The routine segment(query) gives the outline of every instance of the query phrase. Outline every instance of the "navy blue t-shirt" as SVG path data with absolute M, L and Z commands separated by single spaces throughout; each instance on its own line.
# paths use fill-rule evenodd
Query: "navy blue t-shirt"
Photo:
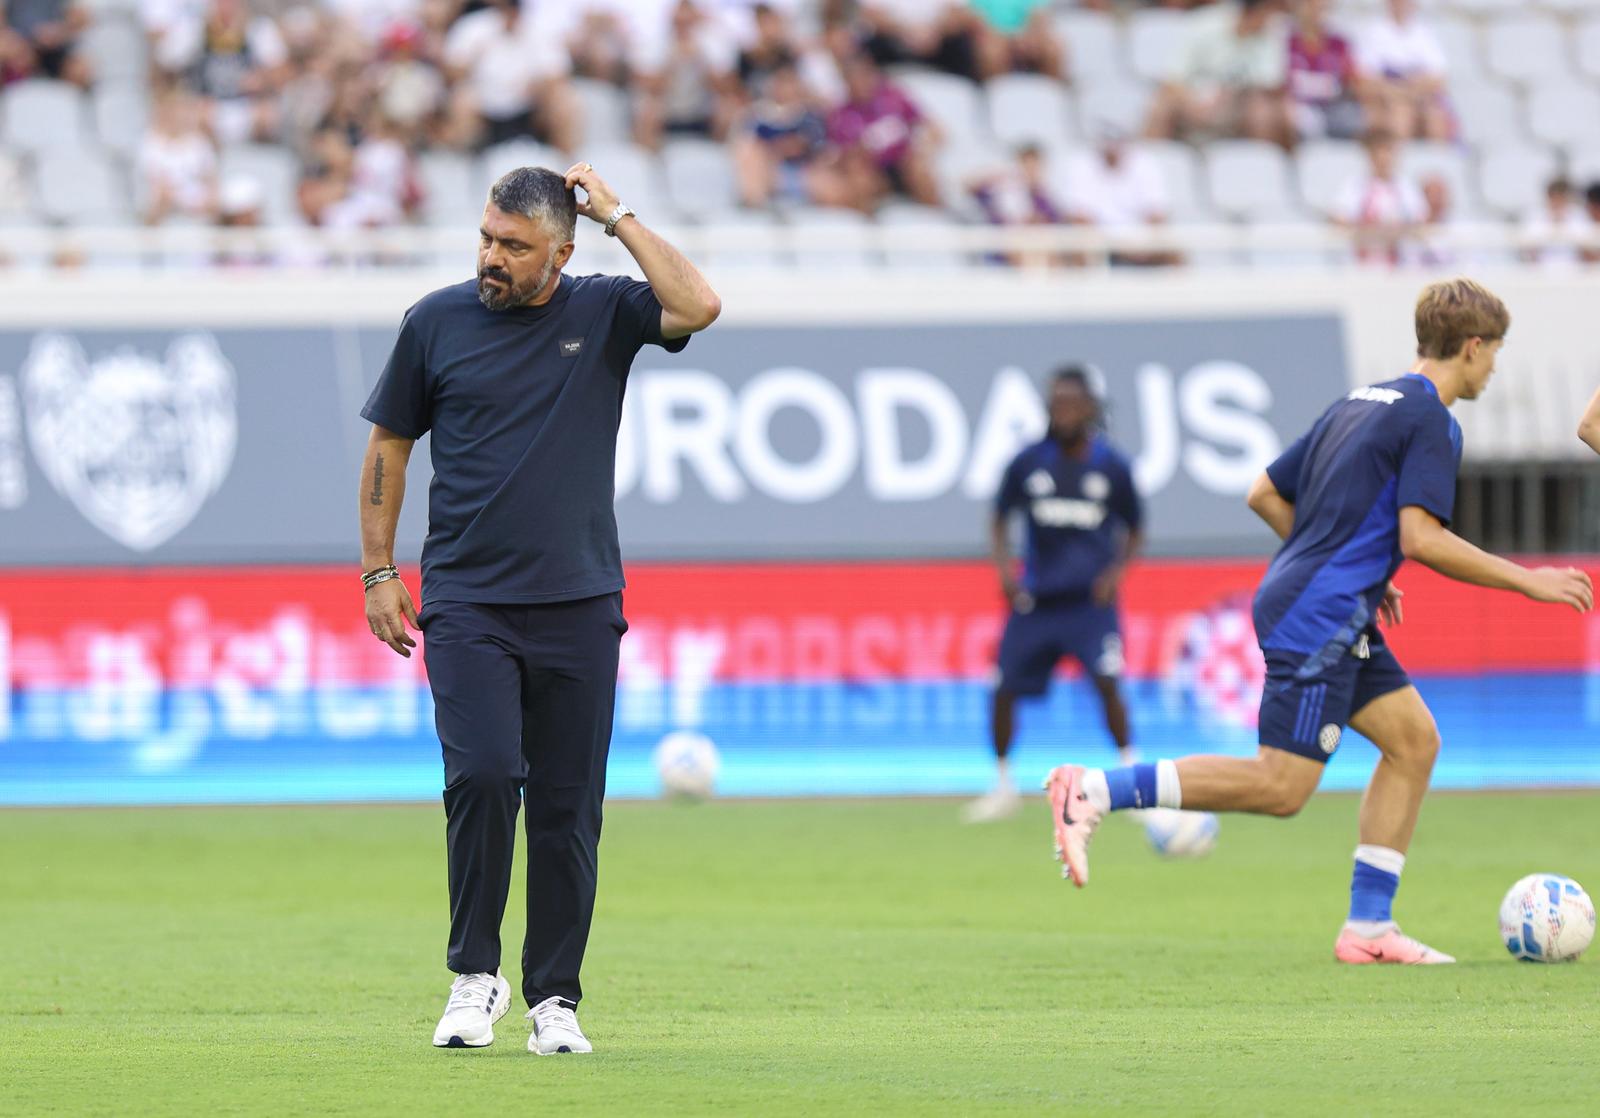
M 422 597 L 426 602 L 537 603 L 579 599 L 619 591 L 624 584 L 613 503 L 616 442 L 627 375 L 637 351 L 648 342 L 678 353 L 688 338 L 666 341 L 661 334 L 661 306 L 647 283 L 614 276 L 561 276 L 556 293 L 545 305 L 495 312 L 480 305 L 475 279 L 432 292 L 407 311 L 388 362 L 361 415 L 400 436 L 418 438 L 430 431 L 433 478 L 429 494 L 429 531 L 423 551 Z
M 1311 428 L 1266 470 L 1276 490 L 1296 507 L 1293 529 L 1271 564 L 1254 600 L 1254 622 L 1261 647 L 1310 655 L 1337 652 L 1352 646 L 1373 624 L 1387 584 L 1403 562 L 1399 536 L 1399 510 L 1418 505 L 1446 524 L 1451 519 L 1462 444 L 1461 429 L 1426 377 L 1410 374 L 1379 385 L 1356 390 L 1330 407 Z
M 1027 517 L 1024 587 L 1034 598 L 1087 597 L 1096 579 L 1119 557 L 1119 535 L 1140 529 L 1143 513 L 1128 461 L 1104 439 L 1095 437 L 1083 459 L 1067 455 L 1055 439 L 1047 438 L 1022 450 L 1006 469 L 995 507 L 1002 516 L 1021 509 Z

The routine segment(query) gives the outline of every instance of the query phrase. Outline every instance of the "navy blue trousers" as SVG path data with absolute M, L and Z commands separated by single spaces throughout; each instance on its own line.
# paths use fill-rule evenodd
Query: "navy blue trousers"
M 456 973 L 494 972 L 501 964 L 500 928 L 509 892 L 519 805 L 524 804 L 527 841 L 527 916 L 522 965 L 524 995 L 530 1006 L 555 995 L 575 1003 L 582 997 L 579 975 L 594 911 L 606 763 L 612 728 L 620 638 L 626 630 L 619 593 L 575 601 L 535 605 L 494 605 L 429 601 L 421 614 L 425 660 L 436 707 L 436 724 L 443 751 L 451 924 L 447 964 Z

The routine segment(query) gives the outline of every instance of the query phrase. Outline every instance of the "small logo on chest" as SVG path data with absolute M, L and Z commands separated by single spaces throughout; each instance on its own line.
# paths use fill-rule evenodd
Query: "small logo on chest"
M 583 344 L 583 338 L 574 338 L 560 341 L 559 346 L 561 356 L 566 357 L 574 357 L 580 354 Z

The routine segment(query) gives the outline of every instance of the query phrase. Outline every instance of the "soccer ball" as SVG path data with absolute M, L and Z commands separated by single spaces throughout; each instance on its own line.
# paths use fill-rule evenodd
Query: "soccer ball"
M 720 761 L 716 747 L 706 735 L 692 731 L 675 731 L 664 736 L 654 750 L 653 759 L 665 795 L 697 800 L 708 798 L 713 794 Z
M 1559 962 L 1576 960 L 1590 944 L 1596 932 L 1596 909 L 1593 901 L 1578 883 L 1564 876 L 1553 874 L 1535 874 L 1520 879 L 1507 893 L 1500 907 L 1499 918 L 1502 939 L 1510 953 L 1520 960 L 1534 962 Z
M 1152 808 L 1143 812 L 1146 835 L 1153 848 L 1161 855 L 1174 858 L 1197 858 L 1208 854 L 1215 846 L 1220 828 L 1218 818 L 1209 812 L 1186 811 L 1167 808 Z

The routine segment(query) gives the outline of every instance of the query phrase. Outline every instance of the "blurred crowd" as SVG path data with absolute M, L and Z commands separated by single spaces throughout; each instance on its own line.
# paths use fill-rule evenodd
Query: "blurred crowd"
M 1022 144 L 1008 163 L 969 175 L 955 187 L 935 171 L 944 130 L 896 76 L 920 67 L 979 83 L 1014 72 L 1074 83 L 1073 59 L 1052 17 L 1066 8 L 1123 9 L 1140 5 L 1103 0 L 684 0 L 138 0 L 148 47 L 152 110 L 135 162 L 144 221 L 259 222 L 261 184 L 219 177 L 218 148 L 249 142 L 282 145 L 298 157 L 296 204 L 306 224 L 330 228 L 382 227 L 412 219 L 423 197 L 415 160 L 425 150 L 472 152 L 526 137 L 575 160 L 585 148 L 586 120 L 580 80 L 613 88 L 626 105 L 632 141 L 652 151 L 681 136 L 727 143 L 742 205 L 813 205 L 873 212 L 889 200 L 952 208 L 997 224 L 1076 223 L 1121 229 L 1166 221 L 1169 207 L 1163 175 L 1137 141 L 1257 140 L 1290 149 L 1310 139 L 1362 140 L 1371 167 L 1341 190 L 1330 220 L 1358 231 L 1359 256 L 1376 263 L 1428 252 L 1419 229 L 1448 227 L 1454 202 L 1445 179 L 1410 181 L 1397 171 L 1396 145 L 1412 140 L 1453 141 L 1459 128 L 1448 94 L 1446 52 L 1413 0 L 1386 0 L 1348 37 L 1329 26 L 1329 0 L 1174 0 L 1145 6 L 1193 9 L 1139 126 L 1105 119 L 1085 121 L 1086 147 Z M 95 79 L 79 43 L 90 17 L 72 0 L 0 0 L 0 84 L 43 75 L 86 86 Z M 1574 228 L 1594 211 L 1565 183 L 1524 228 Z M 1129 253 L 1124 264 L 1171 264 L 1172 255 Z

